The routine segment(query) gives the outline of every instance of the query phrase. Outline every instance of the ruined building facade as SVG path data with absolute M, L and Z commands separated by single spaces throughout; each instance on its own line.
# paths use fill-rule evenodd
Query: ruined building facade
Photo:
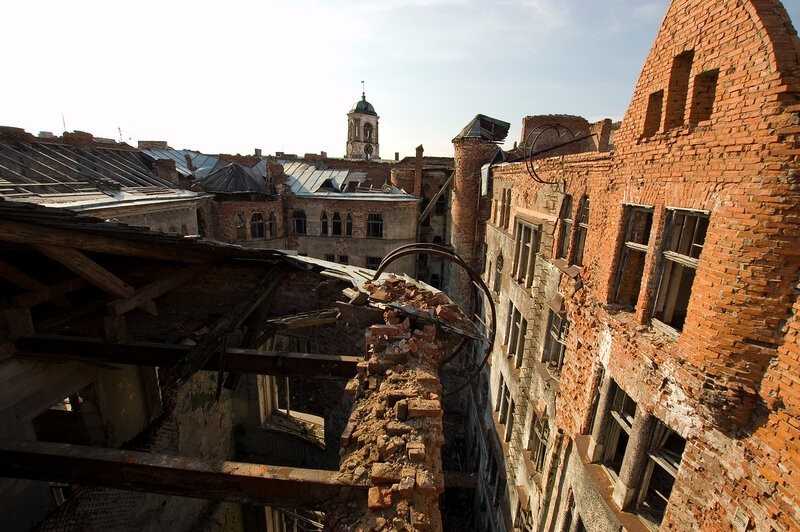
M 481 268 L 497 309 L 496 335 L 491 360 L 464 400 L 472 406 L 465 442 L 479 479 L 475 497 L 475 529 L 512 530 L 698 530 L 795 530 L 800 528 L 800 488 L 795 473 L 799 452 L 797 281 L 800 264 L 798 173 L 800 169 L 800 43 L 782 5 L 776 1 L 673 1 L 637 82 L 628 111 L 618 128 L 607 122 L 581 126 L 572 116 L 527 117 L 520 149 L 500 161 L 491 135 L 455 138 L 456 191 L 464 184 L 473 193 L 454 196 L 453 245 L 475 268 Z M 481 167 L 490 162 L 488 188 L 478 194 Z M 591 143 L 568 142 L 593 133 Z

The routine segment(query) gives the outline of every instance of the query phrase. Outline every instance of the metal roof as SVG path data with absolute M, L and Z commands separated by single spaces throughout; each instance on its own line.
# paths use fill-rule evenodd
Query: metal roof
M 196 198 L 201 194 L 175 189 L 171 183 L 152 172 L 137 150 L 40 142 L 0 142 L 0 197 L 9 200 L 18 200 L 45 205 L 58 205 L 73 208 L 84 208 L 110 205 L 118 202 L 131 203 L 159 200 Z

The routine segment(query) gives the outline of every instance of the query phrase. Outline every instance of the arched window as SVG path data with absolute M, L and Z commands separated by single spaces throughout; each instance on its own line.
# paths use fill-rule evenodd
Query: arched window
M 236 240 L 246 240 L 246 228 L 244 219 L 242 214 L 237 214 L 235 218 L 235 224 Z
M 571 237 L 573 224 L 572 215 L 572 198 L 569 194 L 564 197 L 558 223 L 561 225 L 560 241 L 556 257 L 566 260 L 569 248 Z
M 352 236 L 353 234 L 353 227 L 352 218 L 350 213 L 347 213 L 345 221 L 345 232 L 346 236 Z
M 307 234 L 307 224 L 306 215 L 304 210 L 294 210 L 292 216 L 292 224 L 293 230 L 295 234 L 303 235 Z
M 367 237 L 382 238 L 383 236 L 383 224 L 382 215 L 379 213 L 369 213 L 367 220 Z
M 368 123 L 367 122 L 364 126 L 364 141 L 372 141 L 372 137 L 373 129 L 372 125 Z
M 255 212 L 251 214 L 250 221 L 250 235 L 251 239 L 265 239 L 265 225 L 264 221 L 263 216 L 260 212 Z
M 334 236 L 338 236 L 342 234 L 342 222 L 340 214 L 336 211 L 333 215 L 332 224 L 332 233 Z
M 320 234 L 323 236 L 328 236 L 328 219 L 327 214 L 324 210 L 321 215 L 320 222 L 320 228 L 321 226 Z
M 268 229 L 269 237 L 277 237 L 277 223 L 275 215 L 271 212 L 269 216 L 268 223 Z

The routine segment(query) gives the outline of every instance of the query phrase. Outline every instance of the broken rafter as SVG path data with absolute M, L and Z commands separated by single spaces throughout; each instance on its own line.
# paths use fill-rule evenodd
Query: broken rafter
M 252 298 L 239 305 L 231 312 L 225 315 L 212 326 L 202 341 L 175 366 L 171 373 L 171 380 L 176 384 L 182 383 L 206 364 L 211 357 L 216 353 L 229 334 L 235 330 L 254 312 L 264 303 L 265 299 L 271 295 L 279 286 L 287 272 L 286 264 L 280 264 L 273 267 L 256 287 Z
M 136 290 L 94 261 L 73 248 L 43 244 L 37 244 L 33 246 L 47 256 L 63 265 L 92 284 L 113 295 L 123 298 L 129 298 L 135 295 Z M 157 315 L 155 304 L 151 301 L 145 301 L 137 305 L 152 315 Z
M 282 330 L 294 330 L 332 324 L 337 321 L 339 314 L 339 310 L 334 308 L 295 314 L 267 320 L 264 324 L 260 334 L 254 342 L 254 345 L 261 345 L 271 336 Z
M 193 346 L 145 342 L 111 343 L 92 338 L 54 335 L 36 335 L 16 338 L 15 347 L 18 357 L 46 361 L 81 361 L 90 363 L 117 364 L 170 367 L 182 360 L 192 350 Z M 213 371 L 225 371 L 280 376 L 297 376 L 348 379 L 356 374 L 358 362 L 364 358 L 358 356 L 314 354 L 306 353 L 229 348 L 220 363 L 215 351 L 201 369 Z
M 342 483 L 338 472 L 334 471 L 273 466 L 236 462 L 206 460 L 187 457 L 45 442 L 0 440 L 0 476 L 101 486 L 110 488 L 260 505 L 296 506 L 304 507 L 339 501 L 366 499 L 367 486 Z

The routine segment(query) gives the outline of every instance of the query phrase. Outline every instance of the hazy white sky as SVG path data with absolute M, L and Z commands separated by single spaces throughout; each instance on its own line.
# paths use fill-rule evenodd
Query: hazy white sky
M 0 88 L 0 124 L 61 134 L 63 115 L 67 130 L 84 130 L 99 136 L 134 142 L 143 139 L 167 140 L 174 148 L 191 148 L 210 153 L 252 153 L 253 149 L 299 153 L 326 151 L 333 157 L 345 152 L 346 114 L 361 95 L 361 79 L 366 81 L 366 96 L 379 113 L 381 157 L 412 155 L 416 146 L 423 143 L 427 155 L 452 156 L 451 138 L 478 112 L 512 123 L 508 144 L 517 139 L 523 115 L 553 113 L 579 114 L 590 120 L 623 117 L 641 67 L 669 4 L 669 0 L 318 0 L 138 1 L 42 0 L 6 2 L 0 10 L 4 22 L 0 40 L 4 55 L 4 78 Z M 793 21 L 800 20 L 800 0 L 784 0 Z

